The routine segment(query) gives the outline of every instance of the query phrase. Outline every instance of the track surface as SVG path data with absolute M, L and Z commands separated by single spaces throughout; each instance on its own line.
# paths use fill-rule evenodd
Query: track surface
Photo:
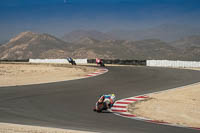
M 193 83 L 200 81 L 200 72 L 188 70 L 142 67 L 108 67 L 109 71 L 108 73 L 96 77 L 71 81 L 52 83 L 37 85 L 32 85 L 12 87 L 4 87 L 0 88 L 0 122 L 5 122 L 21 124 L 35 125 L 74 129 L 105 132 L 115 132 L 149 133 L 196 133 L 200 131 L 189 129 L 160 125 L 129 119 L 117 116 L 111 113 L 98 113 L 91 111 L 99 95 L 105 93 L 115 93 L 118 99 L 147 93 L 157 91 L 163 90 Z

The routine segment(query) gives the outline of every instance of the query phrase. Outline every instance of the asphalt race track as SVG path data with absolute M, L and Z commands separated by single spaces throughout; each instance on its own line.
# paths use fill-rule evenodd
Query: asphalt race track
M 200 72 L 190 70 L 186 70 L 163 68 L 137 67 L 130 67 L 108 67 L 109 71 L 108 73 L 95 77 L 77 80 L 62 82 L 34 85 L 10 87 L 0 87 L 0 122 L 17 123 L 17 124 L 36 125 L 70 129 L 74 129 L 90 131 L 111 132 L 116 133 L 118 132 L 123 133 L 127 132 L 136 133 L 199 133 L 199 131 L 185 128 L 174 127 L 170 126 L 153 124 L 117 116 L 111 113 L 97 113 L 92 110 L 98 96 L 104 93 L 115 93 L 118 99 L 147 93 L 157 91 L 163 90 L 193 83 L 200 81 Z

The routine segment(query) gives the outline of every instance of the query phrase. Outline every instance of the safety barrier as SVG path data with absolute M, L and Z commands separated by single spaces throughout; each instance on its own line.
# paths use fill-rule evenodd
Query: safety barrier
M 103 59 L 103 62 L 106 64 L 113 64 L 128 65 L 146 65 L 146 60 L 127 60 L 113 59 Z M 87 59 L 88 63 L 96 63 L 96 59 L 88 59 L 88 61 Z
M 155 67 L 172 67 L 176 68 L 177 67 L 183 67 L 181 68 L 187 67 L 200 68 L 200 62 L 196 61 L 178 61 L 180 60 L 175 61 L 171 60 L 129 60 L 111 59 L 103 59 L 103 62 L 106 64 L 112 64 L 129 65 L 141 65 Z M 60 63 L 69 64 L 68 60 L 66 59 L 20 59 L 16 60 L 6 59 L 2 59 L 0 62 L 22 62 L 39 63 Z M 96 59 L 74 59 L 77 65 L 78 64 L 83 64 L 92 63 L 96 63 Z
M 103 59 L 103 62 L 106 64 L 113 64 L 128 65 L 146 65 L 146 60 L 128 60 L 112 59 L 114 60 L 110 59 Z M 69 63 L 67 59 L 29 59 L 29 62 L 34 63 L 67 63 L 67 64 Z M 74 59 L 74 61 L 78 64 L 96 63 L 96 59 Z
M 70 63 L 66 60 L 68 59 L 29 59 L 29 62 L 32 63 Z
M 141 65 L 155 67 L 175 67 L 173 68 L 179 67 L 183 67 L 181 68 L 187 67 L 200 68 L 200 62 L 196 61 L 182 61 L 176 60 L 178 61 L 168 60 L 129 60 L 111 59 L 103 59 L 103 62 L 106 64 L 112 64 L 129 65 Z M 22 62 L 39 63 L 60 63 L 69 64 L 68 60 L 66 59 L 22 59 L 16 60 L 6 59 L 2 59 L 0 62 Z M 78 64 L 83 64 L 92 63 L 96 63 L 96 59 L 74 59 L 77 65 Z
M 29 59 L 29 62 L 32 63 L 60 63 L 69 64 L 68 60 L 66 59 Z M 87 64 L 87 59 L 74 59 L 74 61 L 78 64 Z
M 187 67 L 191 67 L 196 68 L 200 67 L 200 62 L 194 61 L 179 61 L 165 60 L 147 60 L 147 66 L 158 67 L 176 67 L 174 68 L 179 67 L 184 67 L 182 68 Z
M 87 64 L 87 59 L 74 59 L 77 64 Z
M 29 59 L 17 59 L 19 60 L 15 59 L 17 60 L 13 59 L 1 59 L 0 62 L 29 62 Z

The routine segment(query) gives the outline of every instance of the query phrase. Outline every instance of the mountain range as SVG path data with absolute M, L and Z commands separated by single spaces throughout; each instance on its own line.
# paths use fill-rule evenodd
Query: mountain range
M 16 59 L 39 58 L 66 58 L 70 56 L 74 58 L 93 58 L 118 59 L 161 59 L 184 60 L 200 60 L 200 35 L 187 36 L 171 42 L 165 41 L 158 39 L 152 38 L 154 39 L 132 40 L 120 40 L 97 31 L 77 31 L 67 35 L 60 39 L 51 35 L 47 34 L 41 34 L 35 33 L 28 31 L 30 32 L 23 32 L 11 39 L 6 43 L 0 46 L 0 59 Z
M 184 37 L 196 35 L 200 35 L 200 28 L 187 25 L 178 24 L 180 25 L 174 24 L 164 24 L 162 25 L 156 26 L 151 28 L 134 30 L 113 30 L 105 32 L 102 32 L 94 30 L 76 30 L 64 35 L 62 38 L 64 40 L 68 42 L 75 42 L 83 38 L 87 37 L 102 41 L 103 40 L 130 40 L 132 41 L 150 39 L 159 39 L 163 41 L 169 42 L 174 41 L 180 39 Z

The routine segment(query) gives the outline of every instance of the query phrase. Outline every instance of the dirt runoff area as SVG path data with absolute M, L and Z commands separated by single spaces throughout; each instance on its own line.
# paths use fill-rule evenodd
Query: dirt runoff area
M 45 83 L 62 81 L 76 79 L 82 78 L 86 76 L 88 74 L 96 71 L 97 69 L 92 67 L 80 66 L 76 66 L 61 64 L 31 64 L 27 63 L 22 64 L 14 63 L 12 64 L 0 64 L 0 86 L 14 86 L 19 85 L 38 84 Z
M 34 126 L 28 126 L 15 124 L 1 123 L 0 124 L 0 133 L 93 133 L 91 132 L 82 131 L 70 130 L 61 129 L 53 128 L 44 127 Z
M 170 123 L 175 124 L 181 125 L 189 127 L 200 127 L 200 83 L 198 84 L 190 85 L 188 86 L 170 90 L 152 94 L 148 94 L 150 98 L 144 101 L 140 101 L 135 103 L 130 104 L 128 107 L 129 112 L 138 116 L 151 119 Z

